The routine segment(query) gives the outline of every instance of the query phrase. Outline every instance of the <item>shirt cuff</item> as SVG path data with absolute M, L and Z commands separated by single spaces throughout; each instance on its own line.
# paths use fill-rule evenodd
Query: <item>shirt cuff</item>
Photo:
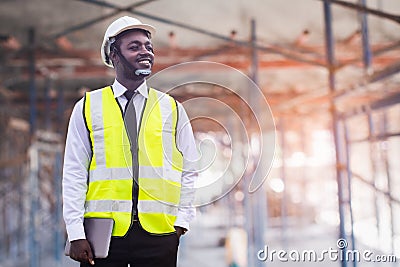
M 177 216 L 177 218 L 174 224 L 174 226 L 178 226 L 184 228 L 189 231 L 190 230 L 189 225 L 190 221 L 192 221 L 195 216 L 196 210 L 193 208 L 191 208 L 189 214 L 187 210 L 183 211 L 179 210 Z
M 71 225 L 67 225 L 66 228 L 68 236 L 69 241 L 72 241 L 82 239 L 86 239 L 83 224 L 73 224 Z
M 189 231 L 189 223 L 184 221 L 185 220 L 179 220 L 179 216 L 175 222 L 174 226 L 178 226 L 184 228 Z

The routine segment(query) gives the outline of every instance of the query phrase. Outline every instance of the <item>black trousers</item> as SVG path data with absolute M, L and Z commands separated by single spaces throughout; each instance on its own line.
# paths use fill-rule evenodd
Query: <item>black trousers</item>
M 145 231 L 138 222 L 135 222 L 125 237 L 112 237 L 109 252 L 107 259 L 94 259 L 96 267 L 127 267 L 129 263 L 131 267 L 176 267 L 179 239 L 176 233 L 165 235 L 153 235 Z M 88 267 L 93 265 L 81 263 L 80 267 Z

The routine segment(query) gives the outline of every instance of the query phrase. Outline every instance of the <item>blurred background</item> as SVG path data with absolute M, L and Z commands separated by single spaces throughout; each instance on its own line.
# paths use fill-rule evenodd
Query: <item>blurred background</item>
M 73 0 L 0 0 L 0 266 L 80 266 L 63 255 L 65 228 L 62 218 L 61 186 L 64 143 L 69 117 L 74 104 L 85 92 L 112 83 L 114 72 L 102 64 L 99 51 L 104 32 L 110 22 L 122 15 L 130 15 L 158 28 L 153 40 L 156 56 L 153 74 L 176 64 L 194 61 L 217 62 L 236 69 L 251 79 L 253 83 L 214 65 L 196 64 L 189 68 L 179 68 L 171 75 L 164 75 L 156 88 L 168 91 L 183 103 L 190 117 L 202 156 L 199 164 L 202 168 L 196 186 L 201 189 L 197 195 L 197 216 L 188 233 L 181 239 L 178 267 L 269 266 L 399 266 L 400 242 L 400 0 L 237 0 L 225 1 L 163 0 L 131 1 Z M 323 261 L 279 260 L 271 251 L 339 250 L 337 242 L 340 238 L 347 241 L 340 251 L 372 251 L 371 261 L 351 261 L 327 258 Z M 379 255 L 397 257 L 397 263 L 374 263 Z M 195 82 L 200 76 L 213 77 L 213 83 Z M 250 189 L 251 180 L 255 181 L 256 191 Z

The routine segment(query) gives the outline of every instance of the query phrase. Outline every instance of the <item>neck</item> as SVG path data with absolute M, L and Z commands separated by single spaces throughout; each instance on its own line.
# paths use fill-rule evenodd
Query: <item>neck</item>
M 144 78 L 136 80 L 128 79 L 121 79 L 118 77 L 117 76 L 117 81 L 129 90 L 133 90 L 134 91 L 144 82 Z

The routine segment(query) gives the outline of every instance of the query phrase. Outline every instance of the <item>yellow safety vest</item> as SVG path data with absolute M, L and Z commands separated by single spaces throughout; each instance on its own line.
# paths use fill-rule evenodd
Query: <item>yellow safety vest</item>
M 111 86 L 85 93 L 84 112 L 85 120 L 89 133 L 93 151 L 89 169 L 88 190 L 86 195 L 85 210 L 85 217 L 113 218 L 115 222 L 112 236 L 124 236 L 131 226 L 133 201 L 132 157 L 128 136 L 125 128 L 122 111 L 115 98 Z M 175 143 L 178 111 L 176 102 L 171 96 L 150 88 L 147 100 L 142 115 L 138 136 L 138 179 L 139 183 L 138 204 L 138 214 L 142 227 L 147 231 L 154 234 L 163 234 L 175 231 L 174 226 L 180 201 L 181 178 L 183 163 L 183 158 Z

